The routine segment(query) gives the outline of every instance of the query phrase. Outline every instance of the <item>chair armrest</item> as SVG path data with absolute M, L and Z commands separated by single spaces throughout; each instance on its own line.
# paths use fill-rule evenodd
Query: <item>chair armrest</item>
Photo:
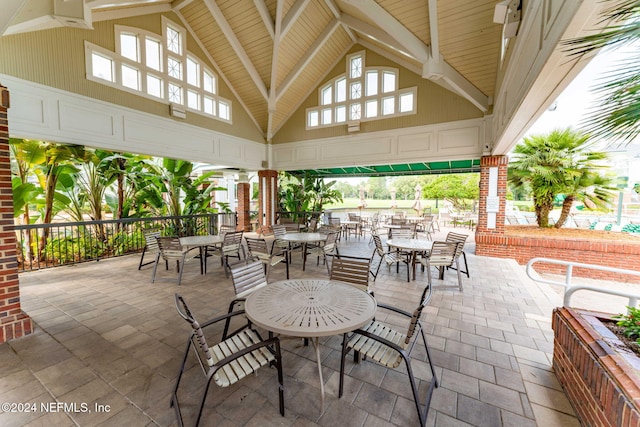
M 214 364 L 212 369 L 209 375 L 213 375 L 217 371 L 226 365 L 243 356 L 258 349 L 263 347 L 267 347 L 271 353 L 275 352 L 268 347 L 274 344 L 276 347 L 275 354 L 280 354 L 280 341 L 278 337 L 272 337 L 265 340 L 259 334 L 258 336 L 261 340 L 260 342 L 256 343 L 218 361 L 218 363 Z
M 237 311 L 232 311 L 234 312 L 224 314 L 211 319 L 200 324 L 200 328 L 204 328 L 219 322 L 224 321 L 231 318 L 245 313 L 245 310 L 239 310 Z
M 413 316 L 413 314 L 395 307 L 382 303 L 378 303 L 376 307 L 386 309 L 405 316 L 409 318 Z

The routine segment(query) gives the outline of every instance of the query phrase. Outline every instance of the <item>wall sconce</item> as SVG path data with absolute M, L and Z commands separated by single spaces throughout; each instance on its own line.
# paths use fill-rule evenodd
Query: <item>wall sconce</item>
M 185 119 L 186 117 L 186 111 L 185 107 L 179 104 L 171 103 L 170 106 L 170 112 L 171 116 L 178 118 Z
M 358 121 L 348 121 L 347 124 L 347 131 L 350 132 L 356 132 L 360 131 L 360 122 Z

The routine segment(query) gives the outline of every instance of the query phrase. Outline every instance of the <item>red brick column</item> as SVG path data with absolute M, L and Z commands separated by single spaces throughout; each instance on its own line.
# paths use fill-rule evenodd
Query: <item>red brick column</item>
M 8 118 L 7 113 L 9 106 L 9 92 L 6 87 L 0 85 L 0 343 L 32 333 L 33 327 L 31 320 L 21 309 L 18 273 L 16 258 L 16 235 L 12 229 L 14 223 L 10 163 Z
M 250 184 L 247 182 L 238 182 L 237 185 L 237 210 L 236 208 L 237 216 L 237 229 L 241 231 L 251 231 L 250 216 Z
M 505 213 L 506 205 L 508 156 L 486 156 L 481 158 L 480 192 L 478 225 L 476 231 L 476 254 L 481 255 L 495 255 L 494 250 L 498 247 L 504 246 Z
M 273 225 L 276 221 L 276 213 L 278 209 L 278 190 L 277 183 L 278 173 L 274 170 L 263 170 L 258 172 L 259 184 L 259 224 L 262 226 L 266 226 Z

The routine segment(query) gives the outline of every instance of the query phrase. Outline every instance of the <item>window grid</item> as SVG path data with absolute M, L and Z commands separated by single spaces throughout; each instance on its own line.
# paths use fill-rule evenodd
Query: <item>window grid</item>
M 346 60 L 346 73 L 321 87 L 318 92 L 318 107 L 308 108 L 306 112 L 306 128 L 310 129 L 344 124 L 348 121 L 363 121 L 374 120 L 416 113 L 417 87 L 398 89 L 398 70 L 386 67 L 366 67 L 365 52 L 359 52 L 348 56 Z
M 87 79 L 153 99 L 184 105 L 191 111 L 231 123 L 231 102 L 218 96 L 217 76 L 195 57 L 187 53 L 186 45 L 186 31 L 163 17 L 163 35 L 158 35 L 132 27 L 115 25 L 116 45 L 116 53 L 85 41 Z

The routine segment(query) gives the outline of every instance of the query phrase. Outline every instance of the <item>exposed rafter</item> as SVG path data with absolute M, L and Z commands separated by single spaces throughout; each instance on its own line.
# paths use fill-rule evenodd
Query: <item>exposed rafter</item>
M 377 41 L 398 52 L 411 58 L 416 59 L 409 51 L 386 32 L 376 27 L 344 13 L 341 17 L 341 23 L 350 28 L 366 36 L 367 37 Z
M 2 6 L 2 13 L 0 13 L 0 35 L 4 33 L 6 29 L 10 26 L 11 22 L 14 18 L 26 4 L 29 0 L 4 0 Z
M 254 0 L 254 4 L 264 23 L 266 28 L 269 33 L 271 38 L 274 38 L 275 29 L 275 25 L 272 19 L 269 11 L 264 1 L 265 0 Z
M 320 35 L 316 39 L 307 51 L 304 57 L 302 57 L 282 82 L 280 86 L 277 90 L 276 101 L 284 94 L 291 84 L 304 70 L 305 68 L 317 53 L 332 35 L 340 24 L 338 20 L 334 19 L 328 24 Z
M 206 6 L 217 22 L 236 54 L 251 77 L 258 90 L 267 102 L 269 98 L 269 96 L 267 89 L 258 72 L 255 68 L 235 34 L 217 4 L 214 0 L 203 0 Z
M 280 44 L 282 38 L 283 10 L 283 0 L 277 0 L 274 40 L 274 44 L 272 54 L 271 77 L 270 83 L 268 105 L 268 120 L 266 137 L 268 142 L 270 142 L 273 135 L 272 131 L 273 123 L 273 116 L 276 111 L 276 83 L 277 73 L 278 55 Z
M 469 81 L 442 58 L 439 52 L 433 57 L 430 48 L 426 45 L 402 24 L 376 2 L 372 0 L 343 0 L 355 7 L 372 21 L 404 48 L 399 50 L 396 44 L 388 46 L 401 52 L 407 52 L 415 59 L 423 64 L 422 77 L 433 80 L 437 83 L 442 78 L 446 84 L 444 87 L 451 89 L 471 102 L 478 108 L 485 112 L 488 112 L 489 99 Z M 380 35 L 378 31 L 374 34 L 369 33 L 361 25 L 362 33 L 375 40 L 384 41 L 379 39 Z M 435 0 L 429 0 L 430 14 L 435 12 L 437 20 L 437 14 Z M 436 40 L 438 40 L 437 25 L 435 25 Z M 432 24 L 432 37 L 435 32 Z
M 289 30 L 301 14 L 309 2 L 309 0 L 297 0 L 294 4 L 289 10 L 287 14 L 284 18 L 282 22 L 281 37 L 284 37 Z

